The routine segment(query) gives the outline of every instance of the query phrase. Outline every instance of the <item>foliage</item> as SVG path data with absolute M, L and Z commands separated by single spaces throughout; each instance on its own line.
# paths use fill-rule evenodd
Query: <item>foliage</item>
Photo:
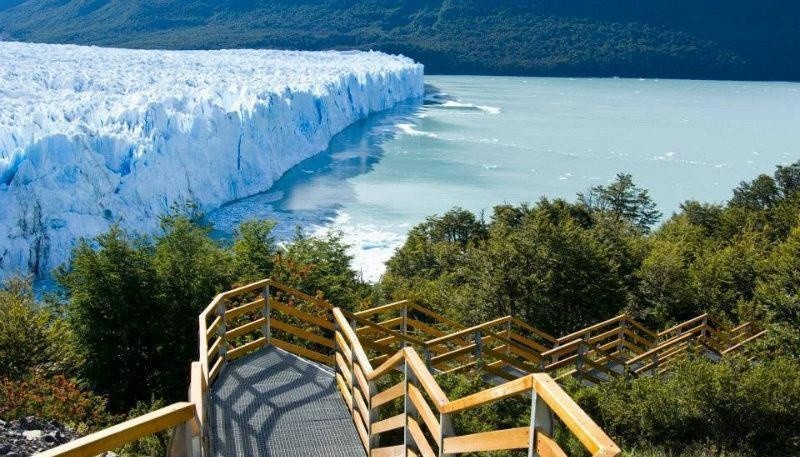
M 118 451 L 118 455 L 125 457 L 167 457 L 170 440 L 170 431 L 166 430 L 145 437 L 133 442 L 127 444 Z M 127 416 L 126 420 L 130 420 L 165 407 L 165 401 L 152 398 L 149 402 L 138 401 L 135 407 L 131 409 Z
M 708 312 L 721 320 L 731 322 L 754 320 L 774 328 L 773 347 L 794 348 L 792 337 L 800 338 L 800 312 L 796 302 L 799 288 L 797 234 L 800 223 L 800 163 L 778 167 L 773 176 L 764 175 L 740 185 L 728 205 L 706 205 L 690 201 L 652 233 L 648 231 L 658 214 L 646 191 L 635 185 L 629 174 L 619 174 L 616 181 L 578 195 L 577 203 L 543 199 L 533 205 L 497 205 L 488 223 L 458 207 L 440 217 L 431 217 L 410 231 L 407 241 L 387 263 L 387 271 L 377 291 L 390 299 L 410 298 L 465 323 L 476 323 L 507 314 L 518 316 L 532 325 L 555 334 L 563 334 L 623 311 L 630 311 L 649 324 L 660 328 Z M 462 233 L 457 241 L 443 233 Z
M 269 276 L 274 268 L 277 247 L 272 232 L 276 225 L 275 221 L 265 221 L 252 220 L 242 222 L 236 231 L 234 243 L 232 247 L 232 253 L 234 257 L 234 270 L 241 281 L 258 280 Z
M 323 238 L 306 236 L 298 229 L 293 241 L 277 257 L 272 277 L 278 281 L 295 287 L 299 290 L 314 296 L 319 292 L 334 305 L 351 310 L 370 292 L 350 267 L 351 256 L 346 253 L 347 247 L 342 241 L 342 235 L 338 233 L 329 233 Z
M 114 419 L 106 410 L 106 400 L 82 387 L 75 381 L 60 375 L 52 375 L 34 372 L 21 379 L 0 378 L 0 417 L 8 420 L 34 416 L 50 420 L 57 420 L 81 431 L 93 430 L 109 425 Z
M 234 283 L 233 262 L 231 253 L 209 237 L 210 229 L 196 221 L 182 215 L 168 215 L 162 219 L 162 234 L 156 238 L 152 256 L 144 260 L 151 265 L 156 277 L 156 293 L 155 302 L 159 308 L 141 324 L 158 319 L 163 323 L 153 327 L 159 332 L 152 341 L 153 354 L 157 356 L 159 378 L 155 392 L 168 400 L 185 397 L 185 382 L 176 381 L 188 379 L 188 372 L 191 361 L 197 360 L 197 317 L 216 294 L 229 288 Z M 135 396 L 137 400 L 149 397 L 149 393 L 143 392 L 146 396 Z M 250 251 L 240 249 L 240 253 L 246 253 Z
M 97 237 L 95 250 L 86 240 L 79 243 L 73 251 L 69 270 L 61 270 L 56 277 L 70 295 L 68 318 L 75 330 L 79 344 L 88 355 L 83 374 L 95 391 L 109 395 L 111 408 L 118 411 L 128 406 L 138 398 L 147 398 L 156 387 L 159 375 L 171 362 L 165 340 L 170 332 L 169 323 L 160 317 L 162 309 L 158 299 L 159 279 L 150 259 L 154 250 L 145 240 L 133 239 L 115 225 L 110 231 Z
M 80 373 L 95 391 L 107 395 L 112 411 L 123 412 L 152 396 L 170 401 L 184 398 L 190 363 L 197 358 L 197 316 L 216 294 L 235 285 L 270 276 L 313 295 L 318 291 L 338 305 L 350 308 L 369 292 L 349 266 L 350 259 L 339 235 L 333 235 L 322 239 L 300 236 L 279 253 L 271 234 L 274 222 L 246 222 L 241 225 L 231 245 L 215 241 L 197 209 L 190 204 L 183 208 L 176 208 L 162 219 L 162 232 L 151 239 L 133 237 L 116 225 L 93 241 L 83 240 L 73 251 L 69 265 L 58 272 L 57 276 L 68 298 L 67 317 L 75 331 L 78 345 L 86 353 L 87 362 Z
M 627 446 L 662 446 L 675 452 L 686 451 L 698 446 L 717 452 L 738 452 L 748 455 L 796 455 L 800 450 L 800 366 L 796 361 L 780 358 L 757 365 L 731 357 L 718 364 L 700 357 L 677 362 L 668 376 L 620 380 L 597 387 L 580 389 L 573 396 L 609 432 Z
M 633 182 L 632 175 L 619 173 L 614 182 L 607 186 L 600 185 L 592 188 L 585 194 L 579 192 L 578 199 L 591 213 L 598 212 L 609 215 L 618 221 L 625 221 L 644 232 L 649 231 L 652 225 L 656 223 L 662 215 L 656 208 L 656 204 L 649 195 L 647 190 L 636 186 Z
M 800 16 L 800 5 L 782 0 L 710 2 L 673 1 L 645 2 L 634 0 L 525 1 L 497 0 L 490 2 L 475 0 L 352 0 L 255 1 L 163 0 L 157 2 L 97 1 L 6 0 L 0 3 L 0 34 L 13 39 L 40 42 L 64 42 L 142 48 L 212 49 L 241 47 L 299 49 L 372 49 L 408 55 L 425 64 L 427 73 L 599 76 L 800 80 L 800 49 L 795 18 Z
M 10 278 L 0 288 L 0 377 L 15 380 L 23 379 L 33 372 L 71 376 L 75 376 L 83 363 L 83 359 L 75 344 L 75 339 L 71 328 L 51 310 L 40 308 L 35 302 L 30 282 L 19 278 Z

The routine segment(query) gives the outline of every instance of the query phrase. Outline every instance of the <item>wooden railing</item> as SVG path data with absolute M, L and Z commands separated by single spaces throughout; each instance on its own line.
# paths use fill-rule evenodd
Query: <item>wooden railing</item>
M 685 353 L 692 344 L 700 344 L 721 356 L 739 350 L 765 333 L 746 323 L 728 331 L 705 314 L 657 333 L 624 314 L 557 339 L 510 315 L 470 327 L 406 300 L 352 313 L 340 309 L 323 299 L 266 279 L 219 294 L 199 315 L 199 361 L 192 363 L 189 402 L 175 404 L 53 449 L 44 456 L 93 456 L 156 432 L 173 429 L 170 457 L 207 455 L 209 437 L 206 403 L 208 390 L 229 362 L 269 345 L 336 368 L 338 385 L 353 416 L 360 437 L 371 456 L 418 454 L 427 456 L 506 449 L 532 449 L 542 456 L 564 455 L 552 439 L 554 417 L 562 421 L 594 456 L 617 455 L 620 450 L 553 381 L 548 372 L 558 379 L 573 375 L 597 383 L 614 377 L 662 372 L 670 362 Z M 509 397 L 532 398 L 530 426 L 463 436 L 455 436 L 450 415 Z M 434 376 L 474 369 L 493 375 L 500 385 L 461 399 L 449 401 L 437 384 Z M 402 443 L 384 445 L 393 433 L 403 437 Z
M 429 457 L 451 455 L 460 453 L 518 449 L 527 449 L 530 455 L 552 457 L 565 455 L 552 437 L 555 418 L 561 420 L 576 436 L 593 456 L 615 456 L 620 454 L 620 450 L 546 373 L 530 374 L 457 400 L 450 401 L 414 348 L 406 346 L 400 349 L 374 369 L 353 326 L 351 315 L 337 308 L 333 310 L 335 324 L 335 352 L 337 384 L 351 413 L 363 445 L 371 457 L 418 455 Z M 529 426 L 456 436 L 451 415 L 507 398 L 530 396 L 531 409 Z M 457 339 L 464 336 L 463 332 L 448 339 Z

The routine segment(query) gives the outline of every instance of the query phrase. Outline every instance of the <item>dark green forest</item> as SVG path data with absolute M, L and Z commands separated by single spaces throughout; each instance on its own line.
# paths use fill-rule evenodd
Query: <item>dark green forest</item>
M 137 0 L 1 0 L 0 5 L 0 38 L 28 41 L 171 49 L 256 47 L 312 50 L 331 49 L 372 49 L 408 55 L 425 64 L 427 73 L 569 76 L 598 76 L 729 79 L 800 80 L 800 3 L 782 0 L 582 0 L 567 2 L 552 0 L 248 0 Z
M 682 361 L 666 375 L 620 380 L 595 387 L 565 386 L 581 405 L 633 457 L 799 455 L 800 446 L 800 166 L 800 161 L 741 183 L 723 205 L 686 201 L 679 212 L 664 219 L 646 190 L 637 186 L 632 176 L 620 173 L 612 183 L 588 189 L 572 201 L 543 198 L 534 204 L 498 205 L 485 217 L 457 208 L 418 224 L 388 263 L 388 271 L 378 284 L 365 284 L 351 267 L 346 245 L 334 234 L 322 239 L 298 236 L 284 247 L 274 242 L 272 221 L 244 221 L 232 241 L 213 240 L 201 214 L 191 205 L 179 205 L 162 219 L 161 232 L 145 238 L 118 228 L 75 246 L 70 261 L 55 272 L 61 291 L 37 300 L 25 278 L 9 278 L 0 288 L 0 417 L 6 420 L 31 415 L 64 421 L 81 431 L 94 430 L 184 398 L 190 362 L 196 358 L 196 317 L 215 293 L 268 276 L 310 294 L 321 293 L 334 304 L 354 311 L 404 297 L 465 323 L 479 322 L 510 313 L 552 334 L 563 334 L 625 311 L 658 329 L 707 311 L 724 322 L 754 321 L 770 333 L 750 350 L 758 364 L 734 356 L 716 364 L 700 356 Z M 520 404 L 507 401 L 478 409 L 455 424 L 461 434 L 512 425 L 524 419 Z M 478 376 L 458 374 L 439 380 L 453 399 L 473 392 L 483 384 Z M 122 455 L 163 455 L 166 437 L 158 435 L 127 446 Z M 577 448 L 570 435 L 557 437 L 566 448 Z

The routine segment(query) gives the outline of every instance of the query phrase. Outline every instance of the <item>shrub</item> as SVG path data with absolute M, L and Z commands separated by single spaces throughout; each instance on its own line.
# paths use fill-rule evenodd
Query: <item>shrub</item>
M 83 388 L 75 381 L 61 375 L 47 376 L 41 373 L 34 373 L 22 380 L 0 379 L 0 417 L 7 419 L 17 419 L 22 417 L 33 416 L 48 420 L 57 420 L 80 431 L 92 430 L 109 425 L 115 418 L 106 412 L 106 400 Z
M 664 447 L 676 452 L 684 452 L 703 446 L 716 452 L 739 452 L 745 455 L 797 455 L 800 450 L 800 365 L 794 361 L 782 358 L 756 365 L 752 365 L 742 359 L 732 358 L 716 364 L 704 358 L 680 361 L 666 376 L 617 381 L 592 388 L 578 389 L 574 396 L 602 426 L 625 446 Z
M 49 374 L 63 374 L 71 377 L 76 374 L 82 363 L 82 358 L 76 348 L 72 330 L 63 320 L 48 310 L 40 308 L 35 302 L 30 282 L 16 277 L 6 281 L 0 289 L 0 377 L 18 380 L 30 375 L 33 370 Z

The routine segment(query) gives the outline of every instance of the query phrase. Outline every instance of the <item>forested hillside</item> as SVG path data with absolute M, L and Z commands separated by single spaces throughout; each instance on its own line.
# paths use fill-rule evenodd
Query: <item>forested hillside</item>
M 777 0 L 644 0 L 579 0 L 568 2 L 553 0 L 494 1 L 462 0 L 171 0 L 132 1 L 120 0 L 1 0 L 0 5 L 0 38 L 17 40 L 161 48 L 206 48 L 257 47 L 307 49 L 351 48 L 374 49 L 409 55 L 426 64 L 429 73 L 463 73 L 585 76 L 672 77 L 690 78 L 800 80 L 800 3 Z

